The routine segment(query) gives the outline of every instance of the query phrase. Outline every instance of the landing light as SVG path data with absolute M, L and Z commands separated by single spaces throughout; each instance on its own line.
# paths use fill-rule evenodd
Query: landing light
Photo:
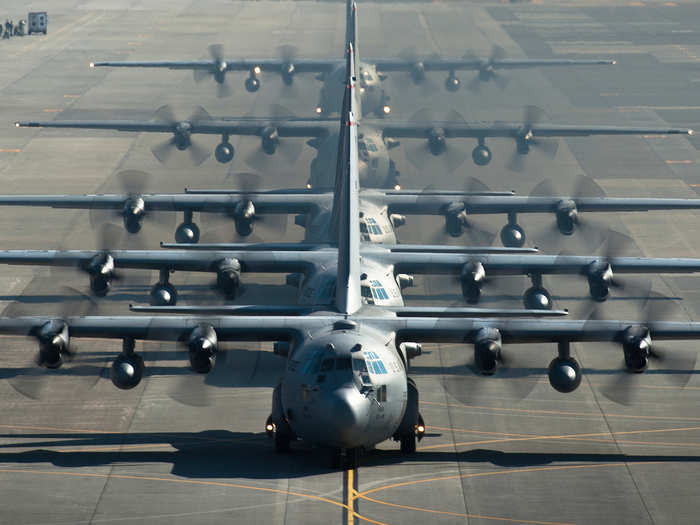
M 417 425 L 416 428 L 416 430 L 418 434 L 422 434 L 425 432 L 425 428 L 424 425 Z
M 259 74 L 261 73 L 261 67 L 259 66 L 255 66 L 253 69 L 254 74 L 258 75 Z
M 19 122 L 15 122 L 15 126 L 18 127 L 20 127 L 20 123 Z
M 401 190 L 401 186 L 398 184 L 397 184 L 394 186 L 394 190 L 397 191 Z
M 382 109 L 384 114 L 387 115 L 389 115 L 391 112 L 391 107 L 388 105 L 384 105 Z
M 265 428 L 267 432 L 272 432 L 274 429 L 274 425 L 270 423 L 268 423 Z
M 321 106 L 317 106 L 315 109 L 316 114 L 320 114 L 319 115 L 323 112 L 323 110 Z
M 307 182 L 306 187 L 308 190 L 312 189 L 312 186 L 309 182 L 308 184 Z
M 694 134 L 694 130 L 693 129 L 689 129 L 688 131 L 688 135 L 692 135 Z
M 94 68 L 95 66 L 94 62 L 90 62 L 89 65 L 90 68 Z

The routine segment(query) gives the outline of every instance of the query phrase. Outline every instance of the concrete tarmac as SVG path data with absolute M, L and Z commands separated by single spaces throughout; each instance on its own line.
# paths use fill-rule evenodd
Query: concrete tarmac
M 396 443 L 386 442 L 364 457 L 360 468 L 346 473 L 331 470 L 321 452 L 300 443 L 291 455 L 277 456 L 262 430 L 283 364 L 267 345 L 229 344 L 207 378 L 191 374 L 182 348 L 149 343 L 140 346 L 147 361 L 147 377 L 134 391 L 120 392 L 108 380 L 108 364 L 121 348 L 110 341 L 79 341 L 76 361 L 46 378 L 31 365 L 37 344 L 24 338 L 3 338 L 0 364 L 0 524 L 151 523 L 410 524 L 414 523 L 677 524 L 699 521 L 700 381 L 694 373 L 683 390 L 663 363 L 638 379 L 630 405 L 616 404 L 603 394 L 611 383 L 623 380 L 621 349 L 605 345 L 575 345 L 575 354 L 584 367 L 584 382 L 576 392 L 562 396 L 546 381 L 546 367 L 557 351 L 552 345 L 506 347 L 518 365 L 493 378 L 473 378 L 464 367 L 473 349 L 456 345 L 433 346 L 411 364 L 428 430 L 415 457 L 401 457 Z M 244 75 L 229 74 L 234 96 L 217 99 L 213 80 L 194 83 L 191 71 L 88 69 L 90 60 L 205 58 L 209 43 L 223 43 L 228 57 L 275 56 L 278 45 L 295 44 L 301 57 L 342 57 L 345 7 L 338 2 L 51 1 L 48 35 L 0 40 L 0 180 L 5 193 L 79 193 L 119 191 L 114 173 L 128 168 L 147 171 L 152 192 L 234 186 L 239 172 L 259 171 L 267 188 L 298 187 L 305 183 L 314 151 L 306 145 L 296 164 L 277 156 L 251 168 L 260 143 L 252 138 L 233 139 L 237 158 L 226 166 L 211 158 L 197 168 L 188 163 L 186 153 L 175 152 L 167 165 L 160 165 L 149 149 L 166 137 L 90 131 L 15 129 L 15 120 L 102 118 L 149 118 L 159 106 L 170 102 L 182 117 L 201 105 L 213 115 L 265 115 L 276 102 L 301 115 L 312 115 L 320 85 L 311 75 L 300 76 L 290 89 L 269 74 L 257 95 L 243 90 Z M 509 71 L 506 89 L 485 83 L 479 92 L 445 92 L 442 75 L 431 76 L 436 91 L 411 86 L 407 76 L 395 75 L 387 81 L 396 118 L 408 118 L 423 106 L 440 116 L 455 108 L 467 119 L 520 120 L 526 103 L 543 107 L 548 120 L 559 123 L 673 125 L 699 128 L 700 9 L 691 1 L 601 1 L 378 3 L 360 4 L 360 57 L 395 56 L 407 47 L 459 57 L 469 50 L 486 57 L 497 43 L 512 57 L 610 57 L 619 60 L 617 67 Z M 514 146 L 509 140 L 491 140 L 494 162 L 479 169 L 468 162 L 451 174 L 433 158 L 421 173 L 405 157 L 409 141 L 392 151 L 404 188 L 463 189 L 467 175 L 476 177 L 494 189 L 514 189 L 525 195 L 546 178 L 560 191 L 570 191 L 577 174 L 590 175 L 612 196 L 695 197 L 698 184 L 696 138 L 627 137 L 562 140 L 554 160 L 533 151 L 522 174 L 505 169 Z M 98 304 L 66 302 L 65 298 L 87 290 L 87 278 L 68 272 L 0 267 L 0 304 L 8 314 L 79 311 L 125 313 L 129 302 L 144 302 L 155 276 L 145 272 L 134 282 L 124 282 Z M 3 248 L 91 248 L 99 245 L 86 211 L 0 209 Z M 646 256 L 700 256 L 696 211 L 650 214 L 601 214 L 592 219 L 631 236 Z M 700 289 L 694 276 L 652 276 L 651 281 L 673 319 L 700 319 Z M 241 303 L 295 301 L 282 276 L 250 276 Z M 557 277 L 545 279 L 558 304 L 580 316 L 591 310 L 582 279 Z M 405 294 L 410 304 L 462 304 L 453 282 L 424 278 Z M 183 301 L 221 301 L 208 289 L 209 276 L 174 275 Z M 602 315 L 633 318 L 639 314 L 633 290 L 602 304 Z M 401 241 L 423 242 L 440 228 L 439 221 L 411 219 L 400 231 Z M 138 242 L 123 239 L 124 246 L 155 247 L 173 232 L 150 223 Z M 539 243 L 545 251 L 584 253 L 575 236 L 556 244 Z M 522 217 L 520 222 L 534 240 L 553 217 Z M 12 0 L 2 5 L 6 17 L 26 16 L 24 3 Z M 693 357 L 696 343 L 667 344 L 668 353 Z M 497 231 L 506 217 L 476 218 Z M 519 298 L 487 297 L 487 304 L 518 304 Z M 302 231 L 290 222 L 284 239 L 301 239 Z M 256 237 L 276 241 L 280 234 L 261 228 Z M 218 138 L 203 136 L 197 140 L 213 150 Z M 474 143 L 453 143 L 469 155 Z M 461 73 L 464 87 L 473 73 Z

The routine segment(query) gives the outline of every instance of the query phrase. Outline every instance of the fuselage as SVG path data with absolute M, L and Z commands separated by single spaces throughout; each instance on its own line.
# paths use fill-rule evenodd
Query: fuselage
M 281 385 L 281 398 L 284 415 L 295 434 L 312 443 L 344 449 L 372 446 L 393 436 L 403 419 L 407 401 L 407 381 L 405 364 L 392 341 L 387 341 L 387 336 L 366 327 L 360 328 L 342 324 L 338 326 L 330 326 L 322 332 L 308 335 L 289 356 Z
M 362 188 L 372 188 L 393 189 L 398 183 L 400 174 L 388 153 L 389 147 L 378 130 L 360 123 L 358 141 L 359 180 Z M 309 184 L 312 189 L 332 189 L 334 185 L 337 156 L 338 133 L 332 133 L 319 140 L 316 148 L 318 153 L 311 163 Z
M 374 114 L 379 117 L 389 116 L 391 110 L 389 97 L 384 90 L 381 78 L 377 71 L 376 65 L 360 62 L 359 67 L 360 74 L 359 91 L 362 110 L 365 115 Z M 321 88 L 319 100 L 316 110 L 316 114 L 325 116 L 338 113 L 342 103 L 344 89 L 345 71 L 344 64 L 340 64 L 324 77 L 324 82 Z

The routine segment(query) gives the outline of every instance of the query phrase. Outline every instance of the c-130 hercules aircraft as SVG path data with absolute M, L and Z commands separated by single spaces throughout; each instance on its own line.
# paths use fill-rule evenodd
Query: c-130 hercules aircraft
M 406 153 L 409 160 L 421 169 L 432 159 L 440 159 L 441 168 L 451 172 L 464 162 L 467 155 L 450 143 L 453 138 L 476 138 L 477 144 L 472 151 L 472 160 L 476 165 L 485 166 L 491 162 L 493 155 L 486 143 L 486 138 L 512 138 L 517 146 L 507 165 L 515 171 L 522 171 L 525 157 L 534 148 L 553 158 L 559 145 L 554 139 L 558 137 L 578 137 L 596 135 L 693 134 L 689 129 L 618 126 L 591 126 L 539 124 L 543 112 L 536 107 L 527 107 L 522 122 L 467 122 L 456 110 L 440 120 L 424 110 L 418 111 L 410 121 L 385 122 L 362 119 L 359 109 L 356 116 L 360 124 L 360 144 L 361 182 L 364 188 L 377 187 L 392 188 L 397 186 L 399 173 L 387 151 L 400 145 L 398 139 L 425 139 L 425 147 L 412 148 Z M 174 149 L 188 150 L 194 163 L 201 164 L 210 156 L 206 149 L 193 140 L 193 134 L 208 134 L 221 135 L 221 142 L 215 148 L 215 158 L 222 163 L 231 162 L 235 155 L 235 149 L 230 140 L 231 135 L 260 136 L 262 155 L 254 155 L 252 165 L 257 168 L 261 159 L 281 151 L 293 163 L 302 149 L 290 147 L 287 141 L 305 138 L 319 153 L 312 163 L 309 187 L 318 188 L 332 187 L 336 148 L 335 125 L 327 121 L 307 120 L 282 115 L 266 118 L 213 118 L 203 108 L 199 108 L 187 119 L 179 120 L 167 105 L 156 110 L 152 121 L 115 120 L 101 121 L 22 121 L 15 123 L 19 127 L 106 129 L 129 132 L 172 133 L 172 138 L 154 147 L 152 151 L 161 162 L 165 162 Z M 323 93 L 337 93 L 326 95 L 339 101 L 344 82 L 339 82 L 344 74 L 341 60 L 291 62 L 283 60 L 224 62 L 219 58 L 212 61 L 188 62 L 100 62 L 92 65 L 193 68 L 198 75 L 212 74 L 223 83 L 227 69 L 239 66 L 253 75 L 249 80 L 259 87 L 256 71 L 261 67 L 279 70 L 291 83 L 294 73 L 307 70 L 316 71 L 323 66 L 338 73 L 330 73 Z M 467 60 L 378 61 L 383 68 L 396 71 L 411 71 L 414 78 L 425 78 L 425 70 L 451 70 L 451 79 L 455 69 L 478 69 L 481 77 L 491 78 L 498 67 L 511 67 L 589 63 L 585 61 L 483 61 Z M 359 63 L 357 75 L 366 85 L 360 88 L 362 114 L 385 113 L 384 95 L 377 84 L 376 69 Z M 348 0 L 346 35 L 357 50 L 356 6 L 353 0 Z
M 412 49 L 405 50 L 398 59 L 359 59 L 357 7 L 353 0 L 346 0 L 346 42 L 353 42 L 358 70 L 359 94 L 364 113 L 384 117 L 391 114 L 390 98 L 382 84 L 388 72 L 408 74 L 413 84 L 420 85 L 427 89 L 432 89 L 432 83 L 428 75 L 432 72 L 448 72 L 444 89 L 453 92 L 459 89 L 461 82 L 456 75 L 456 71 L 476 71 L 477 75 L 467 86 L 473 90 L 478 90 L 482 82 L 494 81 L 499 87 L 505 87 L 508 80 L 500 74 L 498 70 L 566 66 L 614 65 L 616 61 L 608 59 L 581 60 L 577 59 L 508 59 L 502 47 L 494 45 L 491 56 L 487 59 L 481 59 L 468 52 L 463 58 L 441 58 L 434 56 L 421 57 Z M 209 47 L 210 60 L 181 61 L 95 61 L 90 63 L 90 67 L 164 68 L 169 69 L 193 70 L 195 80 L 200 81 L 210 76 L 216 81 L 218 97 L 230 95 L 231 89 L 227 82 L 227 72 L 249 72 L 243 86 L 249 92 L 257 92 L 261 87 L 261 73 L 280 73 L 284 86 L 291 86 L 297 74 L 316 73 L 316 79 L 323 81 L 319 102 L 314 110 L 319 116 L 337 113 L 341 106 L 345 81 L 345 64 L 343 60 L 333 59 L 310 59 L 298 58 L 296 47 L 287 45 L 279 48 L 280 58 L 224 59 L 223 46 L 216 44 Z
M 473 344 L 475 365 L 486 375 L 494 372 L 503 358 L 503 343 L 557 342 L 558 353 L 549 365 L 548 375 L 551 385 L 560 392 L 573 392 L 581 383 L 581 367 L 570 353 L 570 343 L 580 341 L 609 341 L 621 344 L 627 369 L 642 373 L 655 355 L 651 339 L 700 339 L 700 323 L 690 322 L 581 321 L 483 318 L 471 319 L 452 316 L 436 316 L 434 311 L 416 309 L 408 317 L 362 302 L 358 198 L 357 137 L 353 92 L 354 76 L 349 74 L 345 107 L 341 119 L 339 170 L 338 263 L 333 306 L 314 308 L 244 306 L 224 309 L 217 315 L 217 307 L 205 308 L 206 315 L 67 316 L 62 318 L 42 316 L 0 318 L 0 334 L 36 336 L 40 346 L 40 362 L 51 369 L 60 366 L 69 349 L 71 337 L 123 339 L 123 350 L 110 367 L 113 384 L 121 388 L 134 388 L 144 376 L 144 361 L 135 351 L 135 340 L 179 341 L 187 345 L 193 370 L 208 373 L 214 362 L 220 341 L 278 341 L 278 352 L 287 356 L 287 365 L 280 383 L 274 390 L 271 417 L 267 420 L 278 450 L 285 450 L 298 437 L 335 450 L 351 467 L 357 463 L 359 451 L 392 437 L 401 441 L 404 452 L 415 451 L 416 432 L 420 430 L 418 391 L 407 375 L 408 360 L 419 343 L 430 342 Z M 348 61 L 352 72 L 352 49 L 349 45 Z

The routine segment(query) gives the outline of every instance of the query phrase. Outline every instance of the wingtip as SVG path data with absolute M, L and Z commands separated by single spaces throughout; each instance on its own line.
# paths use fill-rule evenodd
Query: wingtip
M 94 62 L 90 62 L 89 64 L 89 68 L 93 69 L 95 67 L 95 63 Z
M 692 129 L 688 129 L 687 134 L 692 136 L 693 134 L 694 136 L 694 130 Z
M 608 63 L 610 63 L 610 65 L 616 65 L 617 63 L 617 61 L 616 60 L 612 60 Z

